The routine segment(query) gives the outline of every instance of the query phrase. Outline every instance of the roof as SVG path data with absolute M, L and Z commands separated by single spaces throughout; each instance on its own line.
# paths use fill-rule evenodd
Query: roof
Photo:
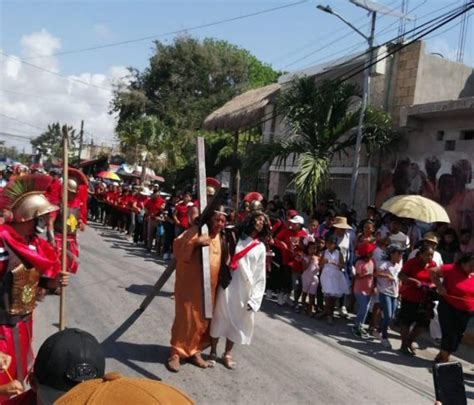
M 474 97 L 468 97 L 452 100 L 446 100 L 413 105 L 402 108 L 400 112 L 400 126 L 404 127 L 409 125 L 409 118 L 413 118 L 421 120 L 437 118 L 436 119 L 442 118 L 444 119 L 456 117 L 464 117 L 469 118 L 473 116 L 474 112 Z
M 210 114 L 204 121 L 204 129 L 211 130 L 216 130 L 221 129 L 235 132 L 239 130 L 246 129 L 260 120 L 264 115 L 266 105 L 272 102 L 274 98 L 281 88 L 280 84 L 276 83 L 256 89 L 250 90 L 240 95 L 233 98 L 221 107 Z

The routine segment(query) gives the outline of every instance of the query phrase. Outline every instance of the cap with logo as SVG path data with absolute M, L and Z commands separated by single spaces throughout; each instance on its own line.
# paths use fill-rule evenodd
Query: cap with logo
M 303 217 L 299 216 L 300 215 L 295 215 L 288 221 L 291 223 L 295 224 L 304 225 L 304 221 Z
M 87 332 L 77 329 L 66 329 L 66 330 L 58 332 L 47 338 L 40 348 L 35 361 L 34 370 L 34 374 L 38 383 L 38 396 L 43 404 L 51 404 L 64 393 L 83 381 L 99 378 L 103 376 L 105 372 L 105 356 L 99 343 L 96 338 Z

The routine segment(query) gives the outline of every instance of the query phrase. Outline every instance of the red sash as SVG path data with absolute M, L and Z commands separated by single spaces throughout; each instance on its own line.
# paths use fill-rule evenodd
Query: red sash
M 243 249 L 237 253 L 233 256 L 230 264 L 230 268 L 234 271 L 237 269 L 238 265 L 238 261 L 242 258 L 251 250 L 255 247 L 261 243 L 258 239 L 255 239 L 248 245 Z

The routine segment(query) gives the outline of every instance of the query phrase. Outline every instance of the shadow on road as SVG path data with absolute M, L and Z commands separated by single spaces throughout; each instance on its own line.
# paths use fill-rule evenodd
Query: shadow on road
M 143 296 L 147 296 L 154 291 L 154 287 L 153 285 L 143 284 L 141 285 L 137 284 L 133 284 L 128 287 L 125 288 L 126 291 L 130 293 L 139 295 Z M 160 290 L 156 295 L 157 296 L 171 297 L 174 294 L 171 292 L 164 291 Z
M 424 368 L 431 367 L 432 362 L 420 357 L 410 357 L 403 355 L 395 350 L 389 350 L 383 347 L 380 343 L 373 338 L 363 340 L 359 338 L 354 337 L 350 329 L 352 325 L 350 320 L 338 318 L 333 325 L 327 325 L 325 321 L 321 320 L 317 320 L 301 313 L 296 313 L 287 306 L 280 307 L 276 303 L 266 300 L 263 304 L 261 310 L 270 318 L 285 322 L 314 337 L 324 337 L 334 339 L 339 346 L 354 349 L 361 355 L 392 364 L 394 363 L 413 367 Z
M 104 350 L 106 357 L 115 359 L 145 377 L 156 380 L 161 380 L 161 378 L 136 364 L 135 361 L 165 363 L 169 355 L 169 347 L 158 345 L 150 345 L 138 344 L 120 341 L 119 338 L 124 335 L 127 331 L 139 318 L 143 312 L 139 310 L 135 310 L 114 332 L 101 342 L 101 344 Z

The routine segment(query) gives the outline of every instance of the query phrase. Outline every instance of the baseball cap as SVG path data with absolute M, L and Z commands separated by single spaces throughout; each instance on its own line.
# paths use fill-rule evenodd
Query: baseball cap
M 149 405 L 165 404 L 182 405 L 191 405 L 195 402 L 183 392 L 172 386 L 161 382 L 143 378 L 136 378 L 124 377 L 119 373 L 115 372 L 111 372 L 98 379 L 91 380 L 78 385 L 56 401 L 53 405 L 84 405 L 88 404 L 101 405 L 128 405 L 132 404 Z
M 64 394 L 64 393 L 83 381 L 94 379 L 103 376 L 105 372 L 105 356 L 99 343 L 96 338 L 87 332 L 73 328 L 58 332 L 47 338 L 40 348 L 34 366 L 34 374 L 38 383 L 38 396 L 44 404 L 53 404 L 55 400 Z
M 299 216 L 300 215 L 295 215 L 288 221 L 294 224 L 297 224 L 304 225 L 304 221 L 303 217 Z

